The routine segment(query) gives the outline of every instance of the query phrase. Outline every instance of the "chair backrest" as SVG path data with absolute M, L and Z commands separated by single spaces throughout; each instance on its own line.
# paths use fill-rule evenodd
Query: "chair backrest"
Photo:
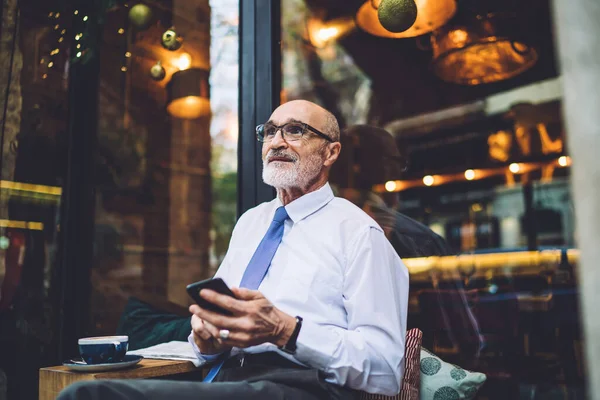
M 388 396 L 361 392 L 360 400 L 419 400 L 420 380 L 420 354 L 422 338 L 422 332 L 418 329 L 412 329 L 407 332 L 405 346 L 405 366 L 401 388 L 400 392 L 394 396 Z

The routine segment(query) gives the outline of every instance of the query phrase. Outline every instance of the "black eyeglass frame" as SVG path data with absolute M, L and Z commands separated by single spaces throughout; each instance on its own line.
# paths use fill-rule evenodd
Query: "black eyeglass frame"
M 291 121 L 279 126 L 274 124 L 268 123 L 275 128 L 276 128 L 275 135 L 281 130 L 284 140 L 286 139 L 283 128 L 290 124 L 294 124 L 299 125 L 303 127 L 303 131 L 301 137 L 306 133 L 306 130 L 309 130 L 324 139 L 330 142 L 330 143 L 334 143 L 335 141 L 327 135 L 323 133 L 317 129 L 306 123 L 298 121 Z M 255 130 L 257 139 L 260 142 L 265 142 L 264 129 L 267 123 L 256 126 Z M 263 134 L 259 133 L 263 129 Z

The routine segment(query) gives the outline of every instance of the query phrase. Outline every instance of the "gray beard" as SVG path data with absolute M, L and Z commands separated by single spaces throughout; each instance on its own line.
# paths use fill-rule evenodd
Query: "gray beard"
M 272 163 L 268 163 L 265 159 L 263 162 L 263 169 L 262 178 L 265 183 L 277 189 L 285 189 L 294 187 L 305 188 L 309 186 L 316 176 L 320 173 L 323 163 L 323 158 L 319 153 L 314 153 L 302 161 L 298 161 L 278 166 L 278 162 Z

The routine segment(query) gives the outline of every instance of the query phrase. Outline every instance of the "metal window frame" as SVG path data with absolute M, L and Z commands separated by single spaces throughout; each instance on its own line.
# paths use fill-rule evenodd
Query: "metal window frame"
M 79 62 L 72 62 L 69 67 L 67 148 L 68 148 L 65 177 L 60 208 L 58 246 L 56 262 L 58 267 L 56 280 L 58 297 L 56 301 L 60 311 L 56 329 L 57 335 L 56 341 L 58 361 L 77 355 L 77 339 L 86 335 L 90 319 L 91 283 L 91 267 L 93 260 L 95 205 L 94 168 L 93 157 L 97 143 L 100 60 L 98 49 L 102 26 L 97 15 L 102 0 L 73 0 L 70 4 L 72 8 L 91 16 L 86 25 L 92 36 L 88 45 L 91 49 L 88 57 Z M 75 55 L 75 40 L 70 51 Z M 75 28 L 83 29 L 83 23 L 79 22 L 80 26 Z
M 275 196 L 275 190 L 262 182 L 261 144 L 255 139 L 255 126 L 266 121 L 272 112 L 280 103 L 281 79 L 281 26 L 280 22 L 281 4 L 280 0 L 240 0 L 239 59 L 239 125 L 238 154 L 238 217 L 251 208 L 263 202 L 272 200 Z
M 93 155 L 97 139 L 98 88 L 100 65 L 99 54 L 95 54 L 85 63 L 75 63 L 70 67 L 69 88 L 68 160 L 60 214 L 60 230 L 57 259 L 59 267 L 57 304 L 60 310 L 60 317 L 57 322 L 57 360 L 76 355 L 77 338 L 84 336 L 89 317 L 90 277 L 93 258 L 94 214 Z M 281 5 L 279 0 L 240 0 L 239 65 L 240 75 L 238 161 L 238 216 L 247 210 L 263 202 L 272 200 L 275 195 L 274 189 L 262 182 L 261 144 L 255 138 L 255 126 L 267 120 L 273 109 L 280 104 L 281 73 L 280 22 Z M 99 1 L 73 0 L 73 6 L 81 10 L 86 9 L 93 14 Z M 90 18 L 89 24 L 95 23 L 95 18 Z M 102 25 L 98 24 L 95 29 L 100 30 Z

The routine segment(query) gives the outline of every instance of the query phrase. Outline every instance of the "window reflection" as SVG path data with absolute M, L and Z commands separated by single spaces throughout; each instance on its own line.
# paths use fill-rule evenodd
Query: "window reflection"
M 428 36 L 405 39 L 382 39 L 358 27 L 326 41 L 314 42 L 319 30 L 354 15 L 362 4 L 347 5 L 286 0 L 282 1 L 282 101 L 301 98 L 313 101 L 334 112 L 344 130 L 341 155 L 332 170 L 331 181 L 338 195 L 346 198 L 367 212 L 381 225 L 390 241 L 407 266 L 411 275 L 409 326 L 423 330 L 424 346 L 444 359 L 464 368 L 485 373 L 488 379 L 478 395 L 482 398 L 533 398 L 524 393 L 534 393 L 536 398 L 584 398 L 584 382 L 575 273 L 579 258 L 569 182 L 571 160 L 567 152 L 561 115 L 562 87 L 554 61 L 549 9 L 547 2 L 513 8 L 498 5 L 490 12 L 510 10 L 516 20 L 528 22 L 522 33 L 536 43 L 537 61 L 527 72 L 495 83 L 468 86 L 443 82 L 431 69 L 432 55 L 427 45 Z M 479 7 L 457 3 L 456 21 L 465 21 L 482 11 Z

